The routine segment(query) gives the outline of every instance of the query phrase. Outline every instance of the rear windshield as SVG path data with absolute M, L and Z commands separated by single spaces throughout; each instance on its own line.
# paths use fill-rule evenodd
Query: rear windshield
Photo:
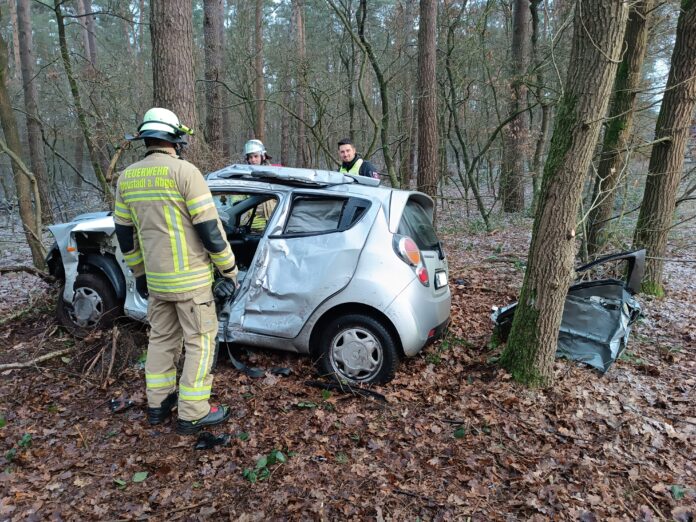
M 409 200 L 406 205 L 398 229 L 399 234 L 411 237 L 416 243 L 421 250 L 434 250 L 438 248 L 439 242 L 428 214 L 420 204 L 413 200 Z

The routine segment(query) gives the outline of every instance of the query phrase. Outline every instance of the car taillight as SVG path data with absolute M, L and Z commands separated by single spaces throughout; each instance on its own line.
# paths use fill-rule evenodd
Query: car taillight
M 425 266 L 421 265 L 416 269 L 416 273 L 420 282 L 425 285 L 428 286 L 429 282 L 429 278 L 427 270 Z
M 395 235 L 393 241 L 393 247 L 398 256 L 406 263 L 413 268 L 420 282 L 425 286 L 429 286 L 429 277 L 427 269 L 424 264 L 420 250 L 414 240 L 407 236 L 403 236 Z

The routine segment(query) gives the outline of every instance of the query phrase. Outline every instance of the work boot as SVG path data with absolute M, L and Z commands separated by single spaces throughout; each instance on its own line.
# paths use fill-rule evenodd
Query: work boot
M 184 435 L 194 434 L 205 427 L 220 424 L 226 421 L 229 417 L 231 413 L 230 407 L 226 405 L 212 407 L 207 415 L 199 420 L 191 421 L 187 421 L 180 419 L 177 420 L 176 429 L 176 433 Z
M 177 404 L 178 397 L 176 391 L 168 395 L 162 402 L 160 407 L 156 408 L 147 408 L 147 417 L 150 425 L 157 425 L 161 424 L 169 418 Z

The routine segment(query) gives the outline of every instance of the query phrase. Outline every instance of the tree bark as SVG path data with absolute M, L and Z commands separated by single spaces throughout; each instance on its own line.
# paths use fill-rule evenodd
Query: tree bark
M 193 51 L 192 0 L 152 0 L 150 7 L 150 27 L 152 46 L 153 92 L 154 106 L 166 108 L 174 112 L 182 123 L 198 134 L 187 138 L 189 143 L 185 155 L 195 163 L 199 164 L 205 161 L 205 142 L 199 132 L 200 128 L 195 103 L 195 87 Z
M 281 116 L 281 131 L 280 154 L 280 163 L 283 165 L 289 165 L 290 155 L 290 116 L 286 110 L 283 110 Z M 283 85 L 283 103 L 284 107 L 290 107 L 291 99 L 291 81 L 289 72 L 286 68 L 283 73 L 284 74 Z
M 530 6 L 532 25 L 531 47 L 534 64 L 536 71 L 536 84 L 535 93 L 536 99 L 540 105 L 541 115 L 540 127 L 536 139 L 531 169 L 532 185 L 532 200 L 530 210 L 531 215 L 535 214 L 537 206 L 540 187 L 542 164 L 542 159 L 546 147 L 550 125 L 552 110 L 552 105 L 548 98 L 546 83 L 545 66 L 540 56 L 539 41 L 540 30 L 539 7 L 542 0 L 532 0 Z
M 59 44 L 61 56 L 75 106 L 75 111 L 77 114 L 78 122 L 87 146 L 91 163 L 95 173 L 96 178 L 99 183 L 104 195 L 106 202 L 110 207 L 113 203 L 113 196 L 110 188 L 105 179 L 104 173 L 101 167 L 99 155 L 97 150 L 93 142 L 93 138 L 88 125 L 86 113 L 83 108 L 79 89 L 72 70 L 72 66 L 69 54 L 62 11 L 62 0 L 54 0 L 54 11 L 58 28 Z
M 98 56 L 96 38 L 96 23 L 92 8 L 92 0 L 78 0 L 78 11 L 81 15 L 85 53 L 88 63 L 86 75 L 94 86 L 99 84 Z M 87 97 L 92 107 L 92 111 L 96 116 L 93 139 L 93 147 L 98 151 L 101 170 L 104 174 L 107 170 L 110 162 L 110 156 L 108 146 L 108 137 L 104 123 L 101 117 L 101 90 L 97 88 L 88 92 Z
M 23 170 L 21 162 L 22 150 L 18 129 L 7 88 L 8 62 L 8 50 L 5 41 L 0 33 L 0 119 L 7 146 L 0 146 L 1 152 L 13 153 L 12 164 L 13 175 L 19 207 L 19 213 L 22 221 L 26 239 L 31 251 L 33 263 L 36 268 L 41 270 L 45 268 L 44 257 L 45 253 L 41 240 L 41 225 L 40 198 L 36 198 L 34 204 L 39 211 L 35 212 L 32 206 L 32 188 L 30 178 Z
M 609 121 L 604 135 L 601 155 L 592 195 L 592 208 L 588 217 L 588 226 L 587 249 L 590 256 L 599 253 L 606 240 L 605 225 L 613 210 L 616 189 L 626 164 L 634 114 L 636 97 L 639 87 L 648 38 L 649 19 L 653 6 L 653 0 L 643 0 L 631 5 L 624 41 L 625 52 L 614 83 L 614 92 L 608 116 Z
M 527 269 L 507 346 L 501 357 L 501 364 L 511 372 L 514 379 L 530 385 L 547 386 L 553 383 L 553 366 L 564 303 L 571 277 L 575 252 L 575 227 L 584 181 L 597 140 L 619 60 L 629 5 L 622 0 L 579 0 L 576 5 L 571 53 L 564 91 L 560 101 L 549 153 L 545 166 L 538 210 L 535 217 Z
M 13 67 L 9 68 L 11 73 L 13 81 L 19 78 L 21 58 L 20 54 L 19 31 L 19 26 L 17 9 L 17 5 L 12 0 L 8 0 L 8 9 L 11 25 L 15 30 L 12 31 L 12 47 Z M 19 0 L 20 4 L 23 0 Z
M 634 235 L 634 248 L 645 247 L 649 257 L 642 286 L 643 292 L 663 296 L 663 264 L 667 245 L 668 233 L 672 224 L 677 192 L 682 172 L 685 152 L 696 101 L 696 20 L 696 0 L 683 0 L 678 22 L 675 45 L 672 55 L 670 70 L 656 125 L 655 140 L 663 140 L 653 146 L 650 159 L 643 199 Z
M 264 65 L 263 23 L 263 8 L 264 0 L 256 0 L 255 19 L 255 61 L 254 65 L 255 73 L 255 95 L 256 101 L 255 138 L 264 142 L 265 140 L 265 88 Z
M 436 36 L 437 4 L 436 0 L 420 0 L 420 13 L 418 37 L 418 85 L 417 89 L 418 107 L 418 146 L 417 189 L 433 197 L 437 195 L 439 177 L 438 164 L 437 109 L 436 56 Z
M 500 178 L 500 188 L 503 210 L 507 212 L 519 212 L 524 210 L 525 170 L 529 139 L 528 134 L 528 114 L 520 111 L 527 103 L 527 88 L 524 77 L 527 71 L 530 56 L 531 29 L 530 20 L 531 14 L 529 0 L 514 0 L 512 12 L 512 38 L 511 55 L 508 111 L 508 115 L 516 115 L 505 128 L 503 134 L 504 145 L 502 170 Z
M 205 70 L 206 126 L 205 137 L 214 158 L 223 158 L 223 128 L 221 107 L 222 103 L 221 88 L 218 82 L 222 81 L 222 69 L 223 65 L 222 52 L 223 21 L 224 17 L 223 0 L 204 0 L 204 7 Z
M 295 167 L 303 167 L 307 166 L 307 140 L 304 120 L 305 116 L 305 100 L 307 76 L 306 49 L 304 27 L 303 0 L 292 0 L 292 15 L 294 20 L 295 30 L 295 40 L 298 60 L 296 99 L 297 129 L 297 142 Z
M 34 82 L 33 65 L 35 61 L 33 53 L 33 43 L 30 8 L 30 2 L 17 0 L 17 13 L 22 80 L 27 124 L 27 139 L 31 169 L 36 177 L 41 201 L 43 223 L 53 223 L 53 213 L 49 195 L 41 134 L 41 123 L 38 116 L 37 97 L 37 88 Z M 15 0 L 10 0 L 11 5 Z

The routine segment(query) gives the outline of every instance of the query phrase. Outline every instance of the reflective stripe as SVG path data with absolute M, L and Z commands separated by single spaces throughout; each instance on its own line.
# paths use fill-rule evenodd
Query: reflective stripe
M 212 269 L 213 268 L 209 265 L 195 270 L 191 270 L 186 273 L 176 272 L 148 272 L 148 280 L 181 280 L 204 274 L 210 274 Z
M 133 267 L 143 262 L 143 256 L 141 251 L 139 249 L 133 253 L 129 254 L 124 254 L 123 256 L 126 262 L 129 267 Z
M 186 201 L 187 207 L 191 216 L 194 216 L 210 208 L 214 208 L 215 206 L 212 198 L 213 197 L 207 194 Z
M 114 211 L 114 215 L 125 220 L 130 220 L 130 211 L 129 207 L 118 201 L 116 201 Z
M 176 384 L 176 371 L 163 374 L 146 374 L 146 387 L 150 389 L 163 388 L 170 387 Z
M 136 213 L 133 211 L 131 211 L 131 215 L 134 225 L 135 225 L 136 233 L 138 240 L 138 246 L 142 245 L 144 244 L 141 237 L 140 227 L 140 223 Z M 143 261 L 144 263 L 144 258 Z
M 164 216 L 167 224 L 175 271 L 182 272 L 188 270 L 189 266 L 188 259 L 188 252 L 185 238 L 183 225 L 179 211 L 174 207 L 164 206 Z
M 216 265 L 224 265 L 229 263 L 233 263 L 234 259 L 233 253 L 228 248 L 219 253 L 208 253 Z
M 210 347 L 210 333 L 203 333 L 200 337 L 201 354 L 195 380 L 194 381 L 194 387 L 198 388 L 203 386 L 207 373 L 208 364 L 211 350 Z
M 151 291 L 166 293 L 185 292 L 197 289 L 205 286 L 209 286 L 213 283 L 212 274 L 208 273 L 203 275 L 186 278 L 186 281 L 155 281 L 150 279 L 148 273 L 148 289 Z
M 199 400 L 206 400 L 210 398 L 211 393 L 212 385 L 205 386 L 189 387 L 180 385 L 179 390 L 179 400 L 190 400 L 194 401 Z
M 363 158 L 359 158 L 350 169 L 350 170 L 345 169 L 345 167 L 341 166 L 339 170 L 340 173 L 346 173 L 354 175 L 359 175 L 359 171 L 361 166 L 363 162 Z
M 143 201 L 176 201 L 183 202 L 184 200 L 183 196 L 176 190 L 159 189 L 157 190 L 149 190 L 129 191 L 125 193 L 122 193 L 122 197 L 123 201 L 129 204 L 134 202 Z

